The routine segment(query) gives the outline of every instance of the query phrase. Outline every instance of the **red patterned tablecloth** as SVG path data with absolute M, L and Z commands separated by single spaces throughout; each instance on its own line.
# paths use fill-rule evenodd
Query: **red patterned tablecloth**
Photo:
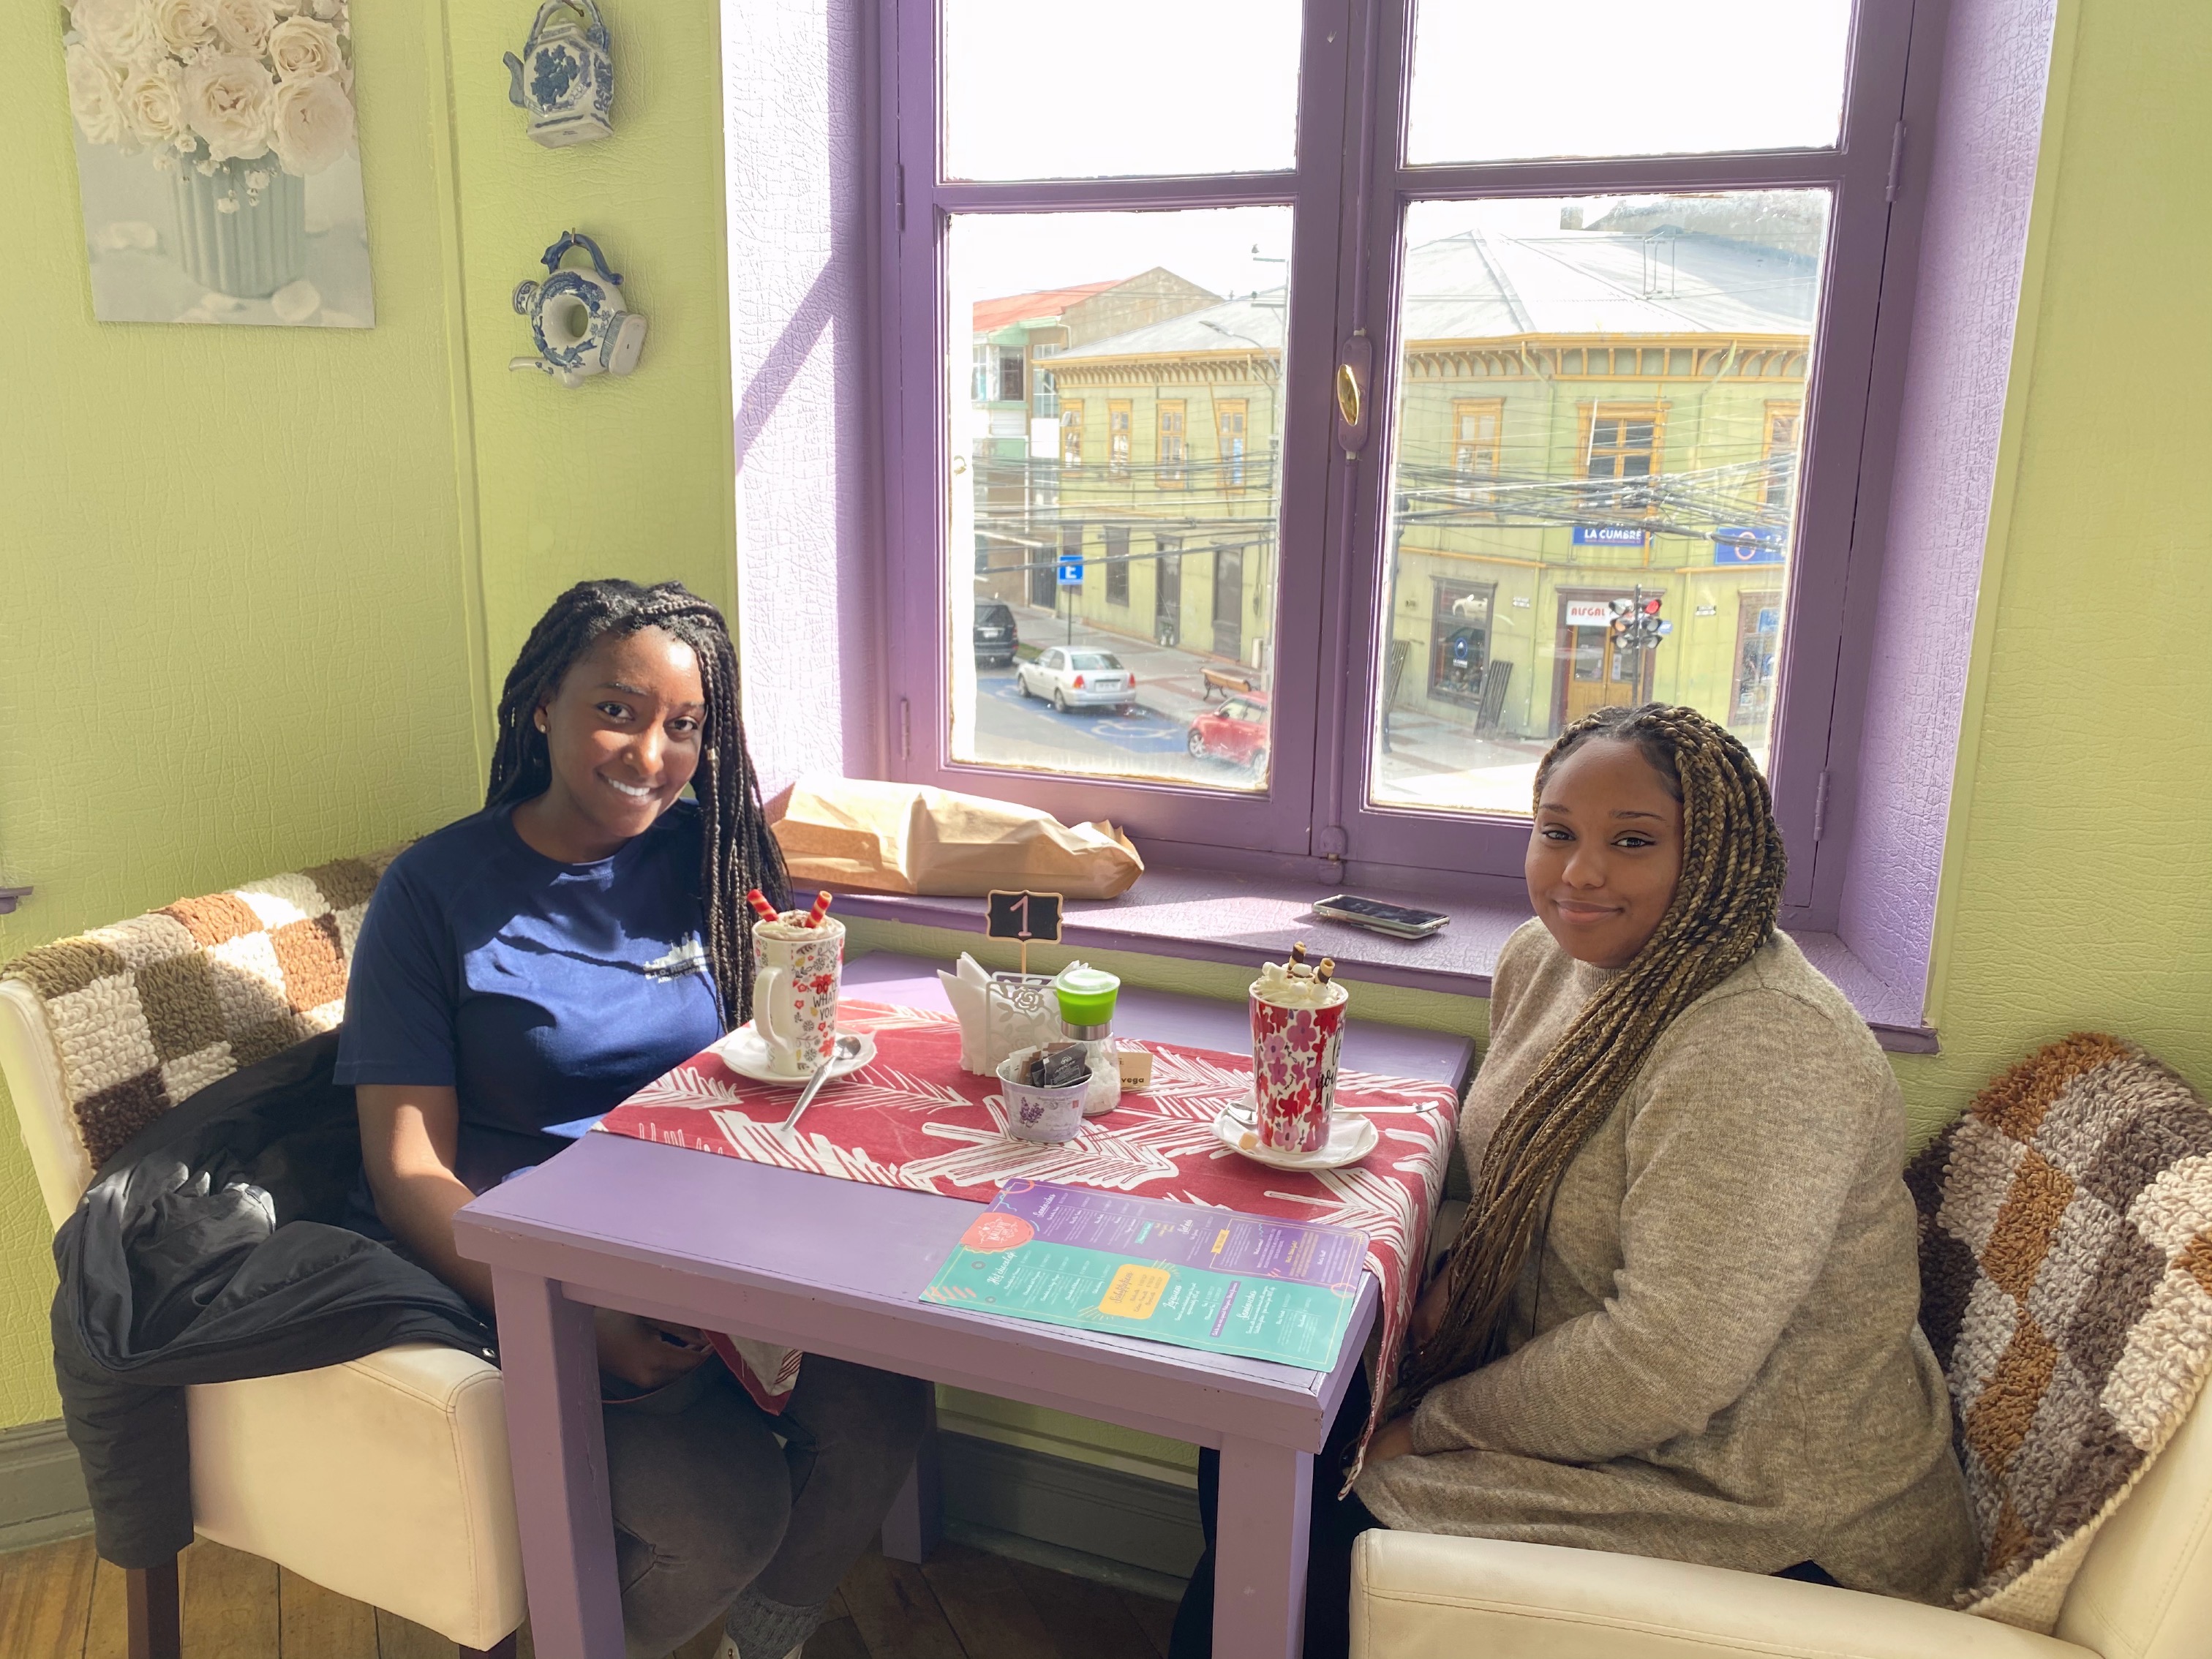
M 1249 1057 L 1126 1038 L 1154 1055 L 1152 1085 L 1063 1145 L 1036 1145 L 1008 1138 L 996 1080 L 962 1070 L 958 1024 L 947 1014 L 846 1000 L 840 1007 L 840 1031 L 872 1033 L 878 1050 L 869 1066 L 823 1088 L 789 1140 L 777 1133 L 794 1091 L 745 1079 L 710 1052 L 696 1056 L 640 1091 L 601 1121 L 602 1131 L 864 1182 L 913 1188 L 988 1205 L 1004 1180 L 1019 1176 L 1352 1228 L 1368 1236 L 1368 1266 L 1380 1281 L 1383 1317 L 1377 1376 L 1393 1377 L 1452 1142 L 1457 1097 L 1448 1084 L 1342 1071 L 1336 1101 L 1376 1122 L 1379 1143 L 1360 1163 L 1335 1170 L 1292 1173 L 1264 1167 L 1223 1147 L 1212 1127 L 1221 1109 L 1249 1089 Z M 1388 1388 L 1376 1389 L 1378 1414 Z

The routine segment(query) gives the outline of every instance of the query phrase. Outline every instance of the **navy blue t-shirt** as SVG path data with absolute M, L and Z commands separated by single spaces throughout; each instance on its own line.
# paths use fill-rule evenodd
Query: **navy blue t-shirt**
M 511 825 L 511 807 L 487 810 L 436 831 L 399 854 L 374 890 L 353 956 L 335 1081 L 341 1084 L 443 1085 L 456 1089 L 459 1110 L 456 1175 L 477 1193 L 568 1145 L 544 1129 L 598 1115 L 724 1035 L 703 945 L 703 913 L 698 894 L 700 830 L 696 806 L 679 801 L 646 832 L 601 861 L 565 865 L 532 850 Z

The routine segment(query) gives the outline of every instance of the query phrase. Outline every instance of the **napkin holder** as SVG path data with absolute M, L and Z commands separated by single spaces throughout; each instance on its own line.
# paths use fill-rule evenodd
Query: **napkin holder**
M 988 973 L 964 952 L 953 972 L 939 971 L 939 977 L 961 1028 L 961 1067 L 974 1075 L 995 1076 L 998 1066 L 1017 1049 L 1052 1042 L 1061 1037 L 1056 1001 L 1050 993 L 1052 981 L 1045 976 Z
M 1044 1046 L 1062 1040 L 1058 1004 L 1052 992 L 1053 980 L 1049 976 L 1001 972 L 991 974 L 985 997 L 985 1070 L 994 1076 L 999 1066 L 1018 1049 Z

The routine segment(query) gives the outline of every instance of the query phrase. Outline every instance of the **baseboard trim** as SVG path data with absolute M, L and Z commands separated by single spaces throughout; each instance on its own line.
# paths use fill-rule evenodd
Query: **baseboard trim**
M 950 1519 L 944 1523 L 945 1539 L 981 1552 L 1138 1594 L 1157 1601 L 1180 1601 L 1188 1580 L 1010 1533 Z
M 0 1552 L 31 1547 L 90 1532 L 92 1519 L 77 1455 L 58 1419 L 0 1431 Z
M 1125 1586 L 1156 1595 L 1180 1589 L 1204 1548 L 1196 1492 L 1191 1489 L 978 1437 L 948 1432 L 939 1436 L 944 1513 L 949 1528 L 1026 1540 L 1074 1554 L 1137 1570 L 1145 1578 Z M 1040 1559 L 1037 1563 L 1081 1571 L 1079 1565 Z

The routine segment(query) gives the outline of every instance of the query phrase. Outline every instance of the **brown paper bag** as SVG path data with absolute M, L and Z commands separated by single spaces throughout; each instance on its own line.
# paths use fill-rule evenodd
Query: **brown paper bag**
M 768 804 L 767 815 L 786 859 L 794 892 L 825 885 L 907 895 L 980 896 L 997 888 L 1059 892 L 1072 899 L 1113 898 L 1128 889 L 1145 869 L 1137 850 L 1120 831 L 1103 821 L 1067 827 L 1039 809 L 925 787 L 809 775 Z

